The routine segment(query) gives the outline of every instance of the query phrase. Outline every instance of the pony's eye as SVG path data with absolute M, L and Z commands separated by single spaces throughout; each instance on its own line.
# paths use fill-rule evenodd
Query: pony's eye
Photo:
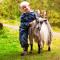
M 39 23 L 39 21 L 36 22 Z
M 42 21 L 39 23 L 42 24 L 44 22 Z

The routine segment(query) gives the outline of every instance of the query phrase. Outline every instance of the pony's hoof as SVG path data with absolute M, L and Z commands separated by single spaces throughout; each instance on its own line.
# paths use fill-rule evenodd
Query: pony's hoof
M 51 51 L 51 48 L 49 46 L 48 51 Z
M 40 52 L 42 51 L 38 51 L 38 54 L 42 53 Z
M 25 50 L 22 54 L 21 52 L 21 56 L 26 56 L 27 54 L 27 52 Z

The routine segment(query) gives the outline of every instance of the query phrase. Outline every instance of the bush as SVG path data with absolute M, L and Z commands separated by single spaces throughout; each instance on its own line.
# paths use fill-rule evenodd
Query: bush
M 26 0 L 30 2 L 31 7 L 35 10 L 37 9 L 42 10 L 46 10 L 48 12 L 48 16 L 50 23 L 54 23 L 59 22 L 60 18 L 60 6 L 59 2 L 60 2 L 59 0 L 31 0 L 33 1 L 28 0 Z M 19 3 L 23 0 L 3 0 L 1 4 L 0 2 L 0 19 L 2 17 L 3 18 L 7 18 L 8 20 L 12 19 L 13 20 L 20 20 L 18 19 L 20 15 L 18 4 L 19 6 Z

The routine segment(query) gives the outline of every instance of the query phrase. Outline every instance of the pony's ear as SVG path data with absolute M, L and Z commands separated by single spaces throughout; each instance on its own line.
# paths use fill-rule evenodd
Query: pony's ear
M 40 16 L 43 18 L 47 18 L 47 11 L 45 10 L 41 10 L 41 12 Z
M 46 18 L 47 18 L 47 11 L 44 11 L 43 13 L 43 17 Z

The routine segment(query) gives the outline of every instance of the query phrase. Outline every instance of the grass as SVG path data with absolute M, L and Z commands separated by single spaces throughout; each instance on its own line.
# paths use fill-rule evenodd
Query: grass
M 19 26 L 20 25 L 20 21 L 18 20 L 10 20 L 0 19 L 0 22 L 4 24 L 15 26 Z M 58 32 L 60 32 L 60 28 L 57 26 L 52 26 L 53 31 Z
M 24 57 L 21 57 L 20 55 L 22 51 L 22 49 L 19 42 L 19 38 L 18 40 L 19 36 L 18 38 L 19 32 L 9 28 L 4 27 L 4 29 L 2 30 L 0 30 L 0 60 L 60 60 L 60 38 L 54 37 L 53 36 L 53 40 L 51 46 L 51 50 L 52 48 L 51 52 L 48 52 L 47 50 L 47 46 L 45 45 L 43 50 L 41 54 L 37 54 L 37 45 L 38 44 L 34 43 L 34 47 L 33 54 L 30 54 Z M 13 33 L 12 34 L 12 32 L 13 32 Z
M 18 26 L 20 23 L 20 21 L 18 20 L 10 20 L 4 19 L 0 19 L 0 22 L 5 24 L 14 25 Z
M 26 57 L 21 57 L 20 55 L 22 51 L 22 49 L 19 42 L 19 41 L 18 37 L 19 38 L 18 34 L 19 36 L 19 31 L 18 30 L 16 31 L 12 29 L 6 27 L 5 26 L 3 30 L 0 30 L 0 60 L 34 60 L 32 59 L 37 60 L 60 60 L 60 47 L 59 49 L 60 43 L 60 39 L 56 37 L 53 38 L 52 45 L 51 44 L 52 51 L 50 52 L 47 51 L 47 47 L 46 44 L 41 54 L 37 54 L 37 45 L 38 44 L 34 43 L 34 49 L 33 54 L 25 56 Z M 0 19 L 0 22 L 7 24 L 16 25 L 18 26 L 19 24 L 19 22 L 14 20 L 6 20 L 6 21 L 2 19 L 1 21 Z M 54 32 L 55 31 L 57 31 L 55 32 L 60 31 L 60 29 L 57 27 L 52 27 Z M 13 32 L 13 33 L 12 34 L 12 32 Z
M 52 27 L 53 31 L 58 32 L 60 32 L 60 28 L 55 26 Z
M 18 38 L 18 31 L 15 31 L 5 27 L 4 28 L 3 30 L 0 30 L 0 60 L 1 60 L 1 57 L 4 58 L 3 56 L 6 56 L 7 54 L 7 56 L 12 54 L 13 53 L 19 52 L 21 50 L 20 47 L 19 41 Z M 7 60 L 10 58 L 6 59 Z M 12 32 L 13 32 L 13 33 L 12 34 Z M 3 58 L 3 60 L 4 60 L 4 59 Z

